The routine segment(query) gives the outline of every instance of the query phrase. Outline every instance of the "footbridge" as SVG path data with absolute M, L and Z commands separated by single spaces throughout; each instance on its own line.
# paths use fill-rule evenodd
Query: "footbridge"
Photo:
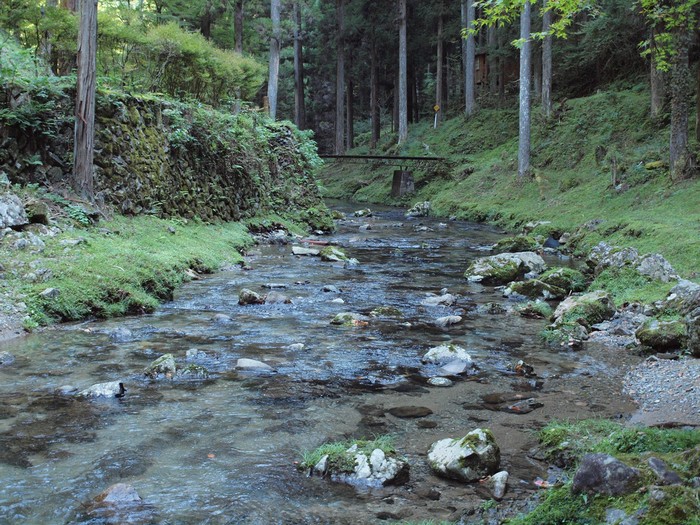
M 369 162 L 389 166 L 395 166 L 399 168 L 393 172 L 393 176 L 391 194 L 392 197 L 399 197 L 415 191 L 415 185 L 411 169 L 435 167 L 436 163 L 446 163 L 447 159 L 442 157 L 422 156 L 399 156 L 377 155 L 319 155 L 324 159 L 353 163 L 362 163 Z

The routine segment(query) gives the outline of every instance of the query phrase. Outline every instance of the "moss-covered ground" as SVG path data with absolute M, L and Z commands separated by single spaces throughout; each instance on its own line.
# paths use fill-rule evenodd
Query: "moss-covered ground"
M 623 246 L 635 246 L 641 253 L 658 252 L 663 254 L 683 277 L 697 280 L 700 276 L 700 179 L 670 181 L 666 160 L 668 155 L 668 127 L 648 119 L 649 94 L 644 85 L 623 91 L 605 91 L 586 98 L 567 100 L 556 105 L 552 120 L 545 120 L 537 107 L 533 109 L 532 136 L 533 177 L 517 181 L 518 118 L 516 108 L 483 109 L 470 119 L 460 116 L 449 119 L 435 129 L 427 121 L 410 127 L 409 140 L 398 148 L 395 135 L 385 134 L 375 154 L 445 156 L 447 163 L 430 168 L 415 168 L 416 193 L 401 199 L 391 199 L 390 192 L 393 166 L 327 163 L 321 177 L 325 197 L 351 198 L 361 202 L 406 205 L 422 200 L 430 200 L 435 214 L 472 220 L 493 222 L 515 232 L 529 221 L 551 221 L 534 233 L 574 232 L 590 221 L 603 221 L 590 229 L 582 228 L 576 242 L 577 253 L 583 253 L 600 241 Z M 362 136 L 353 154 L 368 154 L 367 137 Z

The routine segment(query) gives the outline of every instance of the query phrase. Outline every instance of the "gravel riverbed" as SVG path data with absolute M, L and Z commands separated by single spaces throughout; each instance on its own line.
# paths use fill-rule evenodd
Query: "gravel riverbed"
M 675 360 L 656 359 L 652 357 L 630 370 L 624 378 L 624 391 L 639 405 L 639 410 L 632 417 L 629 423 L 648 425 L 685 425 L 700 426 L 700 360 L 688 357 Z

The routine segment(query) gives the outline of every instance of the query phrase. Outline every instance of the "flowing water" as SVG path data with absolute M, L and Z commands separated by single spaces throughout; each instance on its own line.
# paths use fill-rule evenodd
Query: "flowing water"
M 502 505 L 516 506 L 537 489 L 534 479 L 547 476 L 546 466 L 525 455 L 536 442 L 534 432 L 553 418 L 613 417 L 631 410 L 631 404 L 619 393 L 621 356 L 616 351 L 590 347 L 581 352 L 548 349 L 537 336 L 545 323 L 511 314 L 479 313 L 478 307 L 487 303 L 508 304 L 497 289 L 467 282 L 462 275 L 469 262 L 503 236 L 501 232 L 482 225 L 426 219 L 406 220 L 398 209 L 381 209 L 374 217 L 341 221 L 338 233 L 328 238 L 361 263 L 355 267 L 292 255 L 290 245 L 260 245 L 248 253 L 246 269 L 236 267 L 188 284 L 153 315 L 64 326 L 0 345 L 17 359 L 0 371 L 0 524 L 123 523 L 187 524 L 192 523 L 375 523 L 383 520 L 470 519 L 489 492 L 478 484 L 466 485 L 434 477 L 425 463 L 429 444 L 445 437 L 460 437 L 477 427 L 491 428 L 502 450 L 502 467 L 510 472 L 509 489 Z M 393 434 L 398 451 L 411 462 L 411 481 L 404 487 L 362 490 L 307 476 L 294 467 L 303 452 L 330 440 L 370 437 Z M 437 374 L 437 366 L 422 365 L 419 358 L 433 346 L 450 342 L 468 348 L 478 367 L 446 389 L 427 385 L 426 380 Z M 163 353 L 172 353 L 179 363 L 187 364 L 185 353 L 197 348 L 196 362 L 211 371 L 209 380 L 148 380 L 142 369 Z M 114 517 L 94 510 L 90 500 L 118 481 L 132 485 L 144 503 Z M 338 327 L 329 323 L 338 312 L 368 313 L 379 306 L 393 306 L 403 311 L 402 319 L 372 318 L 367 326 Z M 123 398 L 84 400 L 59 392 L 114 380 L 123 381 L 128 391 Z M 280 291 L 293 299 L 291 304 L 238 306 L 238 292 L 245 287 L 264 293 L 268 284 L 285 286 Z M 518 397 L 536 397 L 544 406 L 525 415 L 497 411 L 498 403 Z M 400 419 L 388 413 L 390 407 L 425 406 L 434 412 L 426 418 Z M 454 306 L 421 306 L 423 298 L 444 288 L 459 298 Z M 271 374 L 235 370 L 237 360 L 244 357 L 263 361 L 275 369 Z M 533 366 L 541 384 L 514 376 L 512 366 L 521 358 Z M 463 322 L 443 329 L 432 324 L 437 317 L 461 314 Z M 329 284 L 339 291 L 322 291 Z M 549 264 L 568 264 L 551 258 Z

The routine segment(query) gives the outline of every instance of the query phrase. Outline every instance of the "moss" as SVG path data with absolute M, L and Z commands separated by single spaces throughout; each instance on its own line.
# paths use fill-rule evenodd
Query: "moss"
M 676 282 L 663 283 L 642 275 L 632 268 L 609 268 L 602 271 L 590 285 L 589 289 L 593 290 L 600 289 L 609 292 L 617 304 L 636 302 L 648 304 L 664 299 Z
M 501 240 L 494 246 L 493 251 L 497 253 L 511 252 L 512 253 L 516 252 L 537 251 L 541 249 L 541 244 L 536 241 L 532 236 L 520 235 L 513 237 L 509 237 Z
M 685 346 L 687 340 L 686 325 L 679 320 L 664 321 L 660 321 L 656 319 L 647 319 L 635 334 L 642 345 L 658 350 L 669 350 L 678 349 Z
M 386 317 L 395 318 L 399 319 L 403 317 L 403 312 L 399 309 L 395 307 L 389 306 L 381 306 L 373 309 L 369 314 L 376 317 Z
M 561 267 L 556 268 L 552 268 L 544 272 L 539 278 L 542 281 L 548 284 L 565 290 L 569 292 L 583 292 L 586 288 L 587 280 L 583 273 L 573 268 Z
M 379 449 L 383 451 L 386 456 L 396 456 L 396 450 L 394 446 L 394 439 L 390 436 L 384 435 L 371 440 L 362 439 L 328 443 L 323 445 L 312 451 L 305 452 L 299 465 L 299 469 L 306 469 L 313 468 L 324 456 L 328 456 L 328 470 L 335 472 L 353 472 L 355 467 L 355 457 L 357 453 L 363 453 L 369 457 L 375 449 Z M 348 449 L 355 446 L 358 448 L 353 452 L 348 452 Z
M 533 299 L 543 297 L 546 299 L 563 299 L 567 294 L 565 289 L 546 283 L 539 279 L 530 279 L 530 280 L 512 283 L 508 286 L 512 291 L 520 295 Z
M 482 283 L 495 285 L 508 283 L 515 280 L 522 274 L 521 265 L 515 261 L 509 261 L 502 264 L 490 264 L 486 270 L 480 271 L 478 266 L 478 262 L 471 264 L 465 272 L 465 279 L 475 275 L 479 275 L 483 276 Z

